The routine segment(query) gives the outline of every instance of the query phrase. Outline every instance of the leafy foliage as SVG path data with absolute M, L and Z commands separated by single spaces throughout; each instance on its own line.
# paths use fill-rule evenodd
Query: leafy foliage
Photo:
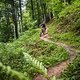
M 24 31 L 31 29 L 33 29 L 37 28 L 36 23 L 37 25 L 37 21 L 36 20 L 34 21 L 30 18 L 29 13 L 30 12 L 24 12 L 23 15 L 23 25 L 26 25 L 24 27 Z
M 78 30 L 80 29 L 79 25 L 79 21 L 80 17 L 79 18 L 80 14 L 80 4 L 79 0 L 77 0 L 73 2 L 73 4 L 68 6 L 62 10 L 59 14 L 59 18 L 58 27 L 57 26 L 58 29 L 56 30 L 61 30 L 60 33 L 61 31 L 64 32 L 72 31 L 75 32 L 77 34 L 79 34 L 80 31 Z
M 40 29 L 34 29 L 37 28 L 37 24 L 38 25 L 45 20 L 45 22 L 48 22 L 52 17 L 54 12 L 54 23 L 53 23 L 48 26 L 51 26 L 49 30 L 49 32 L 53 38 L 52 40 L 66 42 L 67 44 L 71 44 L 71 46 L 77 48 L 75 49 L 80 49 L 80 37 L 78 36 L 80 32 L 80 0 L 50 0 L 52 1 L 46 0 L 24 0 L 26 1 L 20 0 L 10 0 L 12 1 L 6 0 L 1 0 L 0 3 L 0 41 L 5 42 L 12 40 L 14 38 L 18 38 L 20 33 L 20 38 L 17 40 L 14 39 L 14 42 L 4 43 L 0 43 L 0 62 L 4 64 L 0 64 L 0 75 L 3 80 L 14 80 L 12 79 L 18 80 L 22 80 L 24 76 L 24 80 L 31 80 L 34 75 L 38 72 L 43 74 L 46 78 L 47 76 L 47 68 L 49 67 L 57 64 L 64 60 L 68 59 L 68 55 L 66 51 L 61 47 L 54 44 L 43 41 L 42 42 L 39 38 Z M 64 74 L 63 78 L 67 80 L 72 80 L 70 79 L 78 80 L 80 77 L 78 74 L 80 74 L 79 69 L 79 65 L 80 57 L 77 57 L 74 63 L 70 65 L 68 69 Z M 23 4 L 24 6 L 26 3 L 26 8 L 24 11 L 22 8 Z M 54 76 L 52 80 L 56 80 L 56 78 Z M 55 22 L 55 17 L 57 17 L 56 20 Z M 26 31 L 24 32 L 22 34 L 22 31 Z M 25 52 L 24 54 L 23 56 L 23 52 Z M 31 17 L 32 15 L 32 19 Z M 65 32 L 67 33 L 64 33 Z
M 54 76 L 49 80 L 57 80 L 55 76 Z
M 68 68 L 64 73 L 62 77 L 67 78 L 69 79 L 67 80 L 79 80 L 80 78 L 80 52 L 77 57 L 72 64 L 70 64 Z
M 62 10 L 64 8 L 63 3 L 59 0 L 55 0 L 57 1 L 53 0 L 53 9 L 55 17 L 59 18 L 57 17 L 60 17 L 58 15 Z
M 26 76 L 22 73 L 18 72 L 14 70 L 12 70 L 8 65 L 7 67 L 5 66 L 1 63 L 0 64 L 0 79 L 3 80 L 15 80 L 13 79 L 18 80 L 29 80 L 28 76 Z
M 79 23 L 80 17 L 80 5 L 79 0 L 74 0 L 74 2 L 70 5 L 66 6 L 59 14 L 59 19 L 58 17 L 57 21 L 55 21 L 51 24 L 49 24 L 49 30 L 50 28 L 49 32 L 53 38 L 52 40 L 61 42 L 65 43 L 69 45 L 71 45 L 71 47 L 75 48 L 79 50 L 80 50 L 80 43 L 79 45 L 80 41 L 80 36 L 79 35 L 80 29 L 79 31 L 80 25 L 79 27 L 80 21 Z M 80 74 L 80 70 L 79 72 L 80 66 L 79 68 L 80 63 L 79 65 L 80 59 L 80 54 L 78 54 L 78 55 L 72 64 L 70 64 L 68 68 L 60 79 L 63 80 L 79 80 L 80 76 L 79 77 Z M 57 22 L 58 20 L 58 24 Z
M 9 66 L 13 69 L 20 72 L 25 73 L 26 76 L 28 72 L 29 75 L 33 75 L 29 77 L 31 77 L 32 78 L 35 73 L 39 72 L 45 75 L 47 75 L 46 72 L 46 70 L 42 68 L 45 68 L 43 67 L 39 67 L 43 65 L 42 64 L 47 68 L 47 67 L 58 64 L 59 62 L 64 60 L 68 58 L 68 54 L 67 53 L 63 48 L 58 46 L 57 48 L 57 45 L 53 44 L 43 41 L 42 42 L 39 38 L 39 34 L 40 30 L 38 29 L 34 30 L 31 30 L 27 31 L 20 35 L 23 35 L 17 40 L 13 42 L 7 43 L 1 43 L 0 46 L 0 60 L 4 65 Z M 25 52 L 29 54 L 33 57 L 34 57 L 36 58 L 32 58 L 31 63 L 28 62 L 30 61 L 26 61 L 26 58 L 30 58 L 28 57 L 24 58 L 24 55 L 21 53 Z M 35 63 L 35 64 L 33 63 L 34 61 Z M 40 63 L 41 61 L 43 63 Z M 38 62 L 39 60 L 40 62 Z
M 48 76 L 47 73 L 47 69 L 43 66 L 42 62 L 40 62 L 34 58 L 32 58 L 29 54 L 25 53 L 23 53 L 26 60 L 28 62 L 33 65 L 34 68 L 37 68 L 38 71 L 42 73 L 43 73 L 43 74 L 46 78 Z

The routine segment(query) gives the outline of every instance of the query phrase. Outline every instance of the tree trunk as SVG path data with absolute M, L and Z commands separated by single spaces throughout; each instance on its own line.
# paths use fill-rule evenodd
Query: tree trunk
M 51 20 L 53 18 L 53 14 L 52 11 L 50 12 Z
M 22 9 L 21 4 L 21 0 L 19 0 L 19 4 L 20 12 L 19 18 L 20 16 L 20 24 L 21 22 L 20 27 L 22 29 L 20 29 L 22 33 L 23 26 L 22 25 Z
M 40 23 L 40 13 L 39 6 L 39 2 L 40 1 L 36 0 L 37 4 L 37 8 L 38 18 L 37 17 L 38 27 Z
M 12 5 L 11 3 L 12 9 L 12 16 L 15 27 L 15 32 L 16 40 L 19 36 L 18 33 L 18 29 L 17 18 L 15 6 L 15 4 L 14 0 L 12 0 Z
M 5 9 L 6 13 L 5 14 L 6 22 L 6 26 L 4 34 L 6 34 L 4 36 L 6 37 L 4 38 L 6 43 L 8 40 L 9 42 L 10 36 L 10 24 L 9 15 L 9 11 L 7 7 L 8 6 L 5 2 L 4 5 L 5 3 Z
M 43 3 L 44 13 L 44 19 L 46 23 L 46 14 L 47 16 L 46 12 L 47 14 L 46 9 L 46 3 Z
M 41 6 L 40 4 L 41 8 L 42 13 L 41 11 L 42 18 L 42 22 L 44 19 L 44 12 L 43 5 L 43 1 L 41 0 L 40 1 Z
M 31 5 L 32 15 L 32 19 L 34 19 L 34 9 L 33 4 L 33 0 L 31 0 Z

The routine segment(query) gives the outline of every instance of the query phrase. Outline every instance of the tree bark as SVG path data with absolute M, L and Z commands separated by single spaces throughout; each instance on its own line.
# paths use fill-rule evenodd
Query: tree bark
M 34 19 L 34 11 L 33 0 L 31 0 L 31 5 L 32 15 L 32 19 Z
M 20 27 L 21 29 L 21 33 L 23 28 L 22 23 L 22 9 L 21 4 L 21 0 L 19 0 L 19 2 L 20 14 L 19 16 L 21 21 L 20 20 L 21 24 Z
M 47 14 L 46 9 L 46 3 L 43 3 L 44 13 L 44 19 L 46 23 L 46 14 L 47 16 L 46 12 Z
M 12 0 L 11 7 L 12 5 L 12 16 L 15 27 L 15 32 L 16 40 L 19 36 L 18 34 L 18 30 L 17 17 L 15 8 L 15 4 L 14 0 Z
M 38 18 L 37 17 L 38 27 L 40 23 L 40 15 L 39 4 L 38 0 L 36 0 L 37 4 L 37 8 Z

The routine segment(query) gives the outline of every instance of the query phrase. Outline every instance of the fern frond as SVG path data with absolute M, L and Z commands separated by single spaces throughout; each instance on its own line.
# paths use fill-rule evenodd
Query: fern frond
M 7 78 L 8 80 L 10 76 L 10 79 L 13 78 L 11 79 L 15 78 L 15 80 L 27 80 L 29 79 L 25 76 L 24 75 L 24 74 L 17 71 L 13 70 L 8 66 L 7 67 L 5 66 L 0 62 L 0 73 L 1 71 L 0 75 L 4 75 L 3 76 L 5 75 L 1 72 L 5 72 Z M 8 77 L 8 75 L 9 75 L 9 76 Z M 1 77 L 0 76 L 0 78 L 1 78 Z
M 57 80 L 55 76 L 54 76 L 49 80 Z
M 25 53 L 23 53 L 26 60 L 27 61 L 31 63 L 34 67 L 38 69 L 38 71 L 44 75 L 46 77 L 48 77 L 47 70 L 43 65 L 42 62 L 40 62 L 34 58 L 31 57 L 33 56 L 31 56 L 27 53 L 23 52 Z

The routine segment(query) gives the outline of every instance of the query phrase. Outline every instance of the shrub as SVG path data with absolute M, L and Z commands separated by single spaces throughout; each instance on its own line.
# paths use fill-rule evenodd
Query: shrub
M 68 6 L 59 13 L 59 16 L 58 27 L 57 26 L 58 30 L 57 28 L 58 31 L 61 30 L 60 32 L 67 32 L 71 31 L 79 34 L 79 26 L 80 12 L 80 1 L 78 0 L 76 1 L 74 1 L 73 4 L 72 4 Z
M 77 57 L 72 64 L 70 64 L 68 68 L 64 73 L 62 76 L 63 77 L 66 79 L 67 77 L 68 79 L 69 80 L 79 80 L 80 78 L 80 52 Z
M 11 69 L 8 65 L 7 67 L 5 66 L 1 63 L 0 64 L 0 79 L 3 80 L 15 80 L 13 79 L 18 80 L 30 80 L 29 77 L 24 75 L 24 74 Z
M 75 24 L 74 27 L 75 25 L 75 29 L 74 29 L 79 35 L 80 31 L 80 19 L 78 19 Z

